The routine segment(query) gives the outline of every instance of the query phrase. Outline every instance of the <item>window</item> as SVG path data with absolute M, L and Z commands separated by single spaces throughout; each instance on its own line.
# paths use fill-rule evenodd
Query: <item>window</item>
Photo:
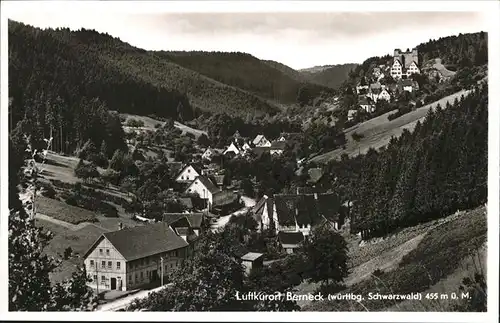
M 94 267 L 94 260 L 90 260 L 90 267 Z
M 187 173 L 190 173 L 190 169 L 186 170 L 189 172 Z
M 117 262 L 116 267 L 118 270 L 121 269 L 121 263 L 119 262 Z
M 93 280 L 96 281 L 97 281 L 97 275 L 93 275 Z
M 112 262 L 110 261 L 108 261 L 108 269 L 111 269 L 112 267 Z
M 144 259 L 141 259 L 140 264 L 142 267 L 144 264 Z
M 99 249 L 99 252 L 102 256 L 103 252 L 103 249 Z
M 142 282 L 144 277 L 142 270 L 140 273 L 140 278 Z
M 106 263 L 105 265 L 105 261 L 103 261 L 101 262 L 101 266 L 104 270 Z
M 165 271 L 167 271 L 168 267 L 168 265 L 165 265 Z
M 106 249 L 106 255 L 109 256 L 110 254 L 110 250 L 108 249 Z
M 106 279 L 106 277 L 105 276 L 101 276 L 101 283 L 105 283 Z
M 139 274 L 135 273 L 135 281 L 137 284 L 138 280 L 138 275 Z

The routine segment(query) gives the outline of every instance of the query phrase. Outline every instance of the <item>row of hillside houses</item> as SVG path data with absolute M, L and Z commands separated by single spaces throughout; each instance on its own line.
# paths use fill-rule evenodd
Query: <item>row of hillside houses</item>
M 385 85 L 380 83 L 373 83 L 369 85 L 364 86 L 358 85 L 356 88 L 358 96 L 358 103 L 361 108 L 367 112 L 370 113 L 374 112 L 376 108 L 375 104 L 379 101 L 382 100 L 389 102 L 393 100 L 397 93 L 407 92 L 411 93 L 419 90 L 419 86 L 417 82 L 413 80 L 409 79 L 401 79 L 394 84 Z
M 233 154 L 235 156 L 244 156 L 251 152 L 255 153 L 258 157 L 264 153 L 268 153 L 272 156 L 276 156 L 281 155 L 284 151 L 286 144 L 286 138 L 283 136 L 272 142 L 267 139 L 264 135 L 258 135 L 251 141 L 244 141 L 237 133 L 233 136 L 234 139 L 227 148 L 223 151 L 223 155 Z
M 330 223 L 335 229 L 339 229 L 343 223 L 343 219 L 341 213 L 340 202 L 337 196 L 332 193 L 319 193 L 307 194 L 298 192 L 298 194 L 277 194 L 272 197 L 264 196 L 253 208 L 253 215 L 259 226 L 259 230 L 274 230 L 277 235 L 282 247 L 289 253 L 293 253 L 294 249 L 299 248 L 301 243 L 311 234 L 311 230 L 316 226 L 326 223 Z
M 193 255 L 196 244 L 202 231 L 205 213 L 166 213 L 162 222 L 127 228 L 119 227 L 117 231 L 103 233 L 90 247 L 83 257 L 86 271 L 90 278 L 88 286 L 99 291 L 108 290 L 116 290 L 125 291 L 138 289 L 149 285 L 168 282 L 170 273 L 180 266 L 185 260 Z M 250 252 L 243 252 L 240 257 L 247 274 L 254 268 L 262 265 L 262 254 Z

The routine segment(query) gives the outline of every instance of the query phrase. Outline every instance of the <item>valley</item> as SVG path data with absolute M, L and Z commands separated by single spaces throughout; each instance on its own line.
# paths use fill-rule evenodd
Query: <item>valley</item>
M 261 59 L 243 52 L 145 50 L 96 30 L 42 29 L 9 20 L 9 169 L 9 203 L 12 217 L 9 247 L 16 251 L 9 259 L 13 283 L 19 284 L 28 269 L 37 271 L 34 280 L 47 294 L 35 307 L 45 302 L 52 310 L 210 311 L 482 311 L 486 301 L 475 293 L 474 302 L 419 302 L 364 299 L 360 302 L 235 300 L 235 292 L 315 294 L 319 293 L 386 294 L 429 293 L 475 289 L 485 290 L 484 259 L 487 228 L 488 85 L 487 36 L 484 32 L 446 37 L 420 44 L 405 51 L 396 48 L 383 57 L 369 57 L 364 62 L 309 67 L 299 70 L 276 61 Z M 18 310 L 32 310 L 28 302 L 19 302 Z

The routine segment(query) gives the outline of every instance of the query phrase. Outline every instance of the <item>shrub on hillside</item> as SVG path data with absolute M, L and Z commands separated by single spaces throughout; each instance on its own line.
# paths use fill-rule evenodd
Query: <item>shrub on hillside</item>
M 127 120 L 125 125 L 129 127 L 144 127 L 144 122 L 141 120 L 139 120 L 131 118 Z
M 51 183 L 42 183 L 41 185 L 42 187 L 41 194 L 46 197 L 51 198 L 55 198 L 57 192 L 56 191 L 54 187 Z

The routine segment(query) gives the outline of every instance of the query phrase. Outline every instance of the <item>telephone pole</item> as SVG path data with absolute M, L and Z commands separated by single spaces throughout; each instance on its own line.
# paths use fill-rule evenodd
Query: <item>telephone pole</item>
M 96 268 L 96 279 L 97 293 L 97 297 L 99 294 L 99 282 L 98 267 L 98 262 L 97 260 L 95 264 Z
M 160 267 L 161 279 L 161 286 L 163 286 L 163 282 L 164 276 L 163 278 L 164 262 L 163 257 L 160 257 L 161 269 Z

